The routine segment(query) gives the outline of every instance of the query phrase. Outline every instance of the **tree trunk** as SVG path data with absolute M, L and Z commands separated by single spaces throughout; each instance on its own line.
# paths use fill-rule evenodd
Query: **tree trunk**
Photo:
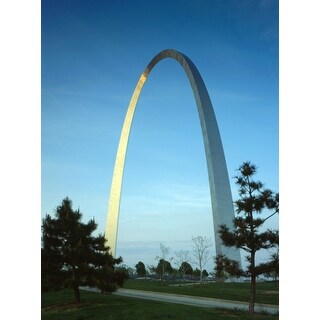
M 250 259 L 251 275 L 250 294 L 249 307 L 249 311 L 250 313 L 254 313 L 255 306 L 256 286 L 256 282 L 255 261 L 255 245 L 254 232 L 253 219 L 253 215 L 252 210 L 249 215 L 250 221 L 250 234 L 251 250 L 250 255 L 251 255 Z M 252 197 L 252 194 L 250 190 L 250 197 Z
M 250 291 L 249 310 L 250 313 L 254 313 L 255 306 L 256 288 L 256 283 L 255 264 L 255 253 L 253 250 L 251 253 L 251 278 Z
M 80 302 L 80 292 L 79 287 L 76 280 L 76 273 L 75 275 L 76 271 L 74 266 L 72 272 L 72 284 L 74 292 L 75 298 L 76 303 L 79 304 Z
M 75 284 L 74 283 L 73 287 L 75 298 L 77 304 L 81 303 L 80 302 L 80 292 L 79 287 Z

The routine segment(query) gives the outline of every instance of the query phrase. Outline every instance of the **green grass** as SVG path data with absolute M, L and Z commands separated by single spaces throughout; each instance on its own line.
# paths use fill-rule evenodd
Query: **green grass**
M 125 283 L 124 288 L 149 291 L 164 292 L 178 294 L 197 296 L 240 301 L 249 302 L 249 293 L 250 283 L 213 283 L 199 285 L 199 284 L 184 286 L 171 286 L 170 283 L 146 280 L 127 280 Z M 279 293 L 275 286 L 275 283 L 269 282 L 257 283 L 256 292 L 256 302 L 261 303 L 277 305 L 279 304 Z
M 55 292 L 42 293 L 42 319 L 45 320 L 105 320 L 156 320 L 161 319 L 180 320 L 205 320 L 209 319 L 222 320 L 276 320 L 279 316 L 260 314 L 251 315 L 245 312 L 219 309 L 188 306 L 170 303 L 166 303 L 125 297 L 81 291 L 81 303 L 78 307 L 74 302 L 73 292 L 70 290 L 63 290 Z

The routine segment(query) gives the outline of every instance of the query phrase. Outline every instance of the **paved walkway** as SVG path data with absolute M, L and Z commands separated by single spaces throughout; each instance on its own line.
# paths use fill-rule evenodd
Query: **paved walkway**
M 117 292 L 113 293 L 114 295 L 130 297 L 151 300 L 174 303 L 197 306 L 202 307 L 207 307 L 233 309 L 237 309 L 245 311 L 248 311 L 248 303 L 244 302 L 211 298 L 191 296 L 157 292 L 137 290 L 120 288 Z M 255 308 L 256 312 L 267 312 L 273 314 L 277 314 L 279 311 L 279 307 L 274 305 L 266 304 L 260 304 L 256 303 Z M 96 288 L 82 287 L 79 289 L 97 292 L 98 291 Z

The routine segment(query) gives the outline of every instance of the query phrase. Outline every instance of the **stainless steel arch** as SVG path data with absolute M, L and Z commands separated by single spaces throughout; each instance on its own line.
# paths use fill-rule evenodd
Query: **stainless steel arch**
M 216 248 L 216 252 L 224 254 L 230 258 L 241 262 L 239 250 L 224 247 L 221 242 L 218 232 L 219 224 L 225 224 L 230 227 L 233 227 L 234 212 L 231 192 L 229 180 L 223 148 L 217 123 L 209 95 L 199 72 L 195 66 L 189 58 L 183 54 L 173 49 L 163 50 L 153 58 L 141 75 L 131 98 L 123 126 L 117 153 L 110 194 L 105 236 L 111 249 L 112 254 L 116 256 L 116 247 L 122 182 L 127 146 L 130 133 L 130 129 L 138 99 L 144 84 L 153 67 L 161 60 L 167 58 L 172 58 L 181 64 L 189 79 L 195 98 L 200 120 L 205 149 L 209 180 L 214 227 L 214 232 Z

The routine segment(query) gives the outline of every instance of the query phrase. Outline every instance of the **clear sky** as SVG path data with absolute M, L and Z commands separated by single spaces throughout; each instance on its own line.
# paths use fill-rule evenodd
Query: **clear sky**
M 277 39 L 277 20 L 274 16 L 273 1 L 221 1 L 163 2 L 149 1 L 144 8 L 141 2 L 79 1 L 0 1 L 1 64 L 0 126 L 1 148 L 1 255 L 8 263 L 0 264 L 2 290 L 7 293 L 2 308 L 2 314 L 29 315 L 34 319 L 41 319 L 40 261 L 41 215 L 52 212 L 67 194 L 83 212 L 85 222 L 94 215 L 103 233 L 112 173 L 119 135 L 127 106 L 139 75 L 155 54 L 166 48 L 174 48 L 184 53 L 195 63 L 203 77 L 215 108 L 224 146 L 234 199 L 237 195 L 232 178 L 241 161 L 250 160 L 259 166 L 259 179 L 276 191 L 278 183 Z M 282 0 L 280 4 L 280 156 L 280 311 L 280 319 L 303 318 L 312 319 L 318 312 L 318 299 L 319 278 L 316 271 L 319 242 L 319 212 L 317 202 L 319 195 L 319 104 L 320 47 L 319 42 L 319 0 L 293 1 Z M 212 224 L 204 157 L 199 124 L 190 140 L 179 141 L 173 125 L 181 125 L 185 134 L 197 126 L 197 117 L 191 91 L 179 64 L 165 59 L 152 71 L 141 96 L 133 126 L 125 175 L 121 219 L 127 219 L 123 208 L 130 209 L 128 201 L 142 198 L 153 185 L 162 185 L 156 178 L 169 176 L 171 167 L 162 165 L 166 155 L 174 157 L 169 146 L 174 143 L 177 159 L 191 162 L 181 167 L 182 174 L 166 180 L 166 190 L 179 190 L 192 204 L 179 221 L 174 220 L 177 214 L 162 219 L 152 219 L 154 236 L 155 249 L 147 255 L 146 246 L 125 255 L 126 264 L 137 263 L 134 253 L 150 264 L 155 263 L 154 256 L 159 253 L 159 241 L 174 249 L 173 241 L 165 240 L 173 233 L 189 247 L 191 235 L 210 233 Z M 145 138 L 151 137 L 151 130 L 159 130 L 160 148 L 153 158 L 159 171 L 147 169 Z M 157 232 L 162 225 L 180 227 L 187 213 L 194 210 L 201 195 L 204 199 L 202 205 L 207 211 L 197 208 L 199 215 L 192 220 L 193 232 L 179 228 L 165 232 L 163 239 Z M 141 238 L 130 238 L 135 212 L 130 223 L 122 223 L 124 229 L 119 236 L 120 242 L 141 241 L 146 231 L 139 227 Z M 17 290 L 11 280 L 22 274 L 20 285 L 31 293 L 16 303 Z M 139 178 L 132 182 L 136 164 L 129 158 L 143 156 L 143 168 L 139 170 Z M 146 169 L 153 174 L 149 181 L 143 181 L 146 187 L 141 195 L 140 177 L 147 176 Z M 171 125 L 172 140 L 163 140 Z M 159 192 L 160 201 L 170 201 L 171 191 L 165 199 Z M 183 122 L 175 113 L 183 108 Z M 130 195 L 130 183 L 138 192 Z M 204 222 L 200 229 L 197 225 L 200 219 Z M 198 164 L 191 164 L 196 155 Z M 158 116 L 162 108 L 166 114 Z M 162 88 L 161 96 L 155 94 Z M 184 170 L 187 165 L 193 170 Z M 41 6 L 43 21 L 41 25 Z
M 73 201 L 74 208 L 81 208 L 84 222 L 94 217 L 98 225 L 98 232 L 104 233 L 112 174 L 120 134 L 127 107 L 139 76 L 151 59 L 160 51 L 169 48 L 175 49 L 187 55 L 197 67 L 206 85 L 214 107 L 224 148 L 234 201 L 238 197 L 233 177 L 243 161 L 250 161 L 258 166 L 257 178 L 274 191 L 278 191 L 279 134 L 278 1 L 266 0 L 235 1 L 229 0 L 122 1 L 44 0 L 42 4 L 41 43 L 42 93 L 41 112 L 42 175 L 41 215 L 52 214 L 63 198 L 67 196 Z M 203 235 L 213 240 L 213 226 L 206 163 L 199 119 L 191 88 L 181 66 L 171 58 L 160 62 L 152 71 L 141 94 L 131 132 L 124 177 L 119 225 L 117 254 L 123 256 L 125 263 L 133 267 L 140 259 L 147 265 L 156 264 L 155 256 L 160 253 L 160 242 L 171 248 L 171 257 L 179 249 L 191 249 L 191 236 Z M 267 226 L 278 229 L 278 217 L 274 217 Z

